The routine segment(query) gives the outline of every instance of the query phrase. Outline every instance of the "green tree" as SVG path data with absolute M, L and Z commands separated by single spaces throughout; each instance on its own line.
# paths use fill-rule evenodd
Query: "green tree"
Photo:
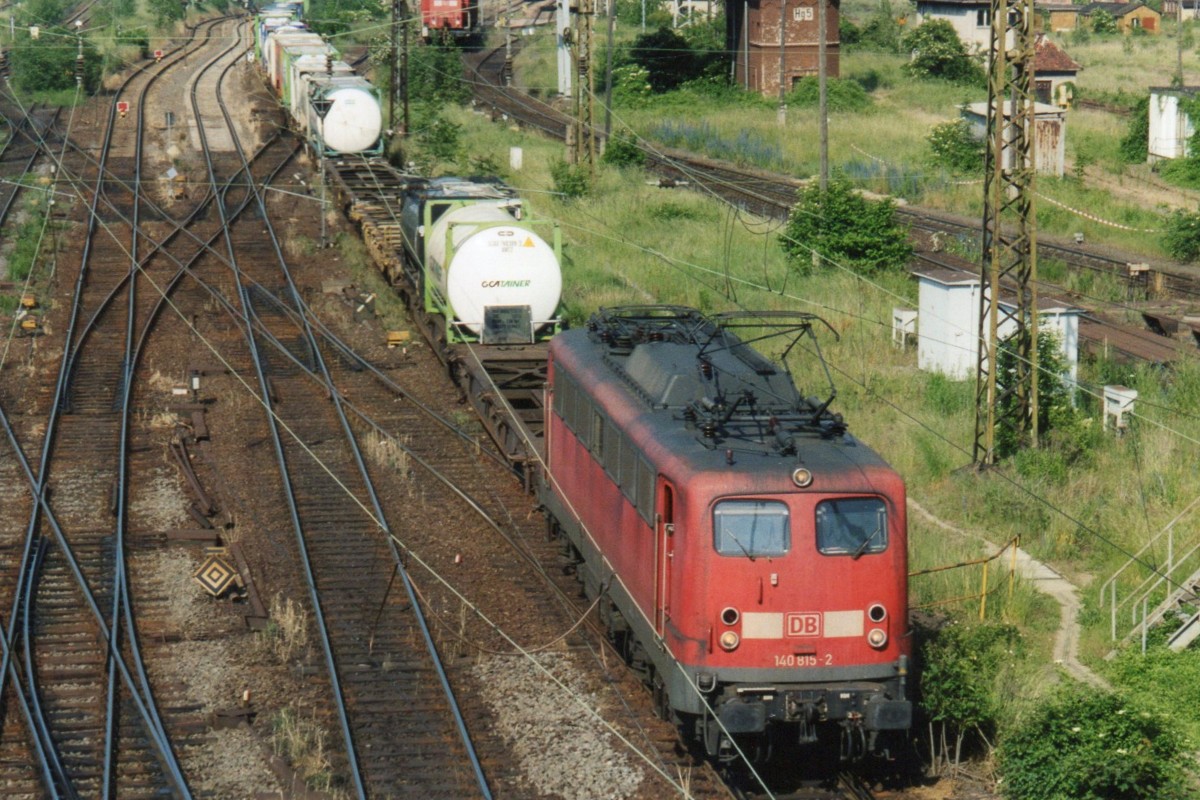
M 976 60 L 969 55 L 950 22 L 943 19 L 933 19 L 925 22 L 905 36 L 903 40 L 904 46 L 913 53 L 912 59 L 904 68 L 915 77 L 940 79 L 962 84 L 982 84 L 984 77 L 983 69 Z
M 1056 429 L 1063 430 L 1073 427 L 1079 421 L 1079 414 L 1073 403 L 1072 387 L 1063 382 L 1068 370 L 1061 348 L 1061 339 L 1055 332 L 1042 330 L 1038 336 L 1038 368 L 1037 379 L 1038 427 L 1039 437 L 1048 436 Z M 997 371 L 998 393 L 1006 387 L 1013 386 L 1017 378 L 1018 355 L 1017 340 L 1015 335 L 1002 340 L 999 344 L 997 356 Z M 1012 456 L 1026 444 L 1015 429 L 998 426 L 996 433 L 996 452 L 1001 457 Z M 1002 394 L 998 402 L 1000 416 L 1009 417 L 1015 416 L 1020 398 L 1014 393 Z M 1070 458 L 1076 458 L 1079 454 L 1074 451 L 1064 454 Z
M 1030 716 L 1000 743 L 999 751 L 1003 793 L 1014 800 L 1180 800 L 1192 796 L 1186 783 L 1190 760 L 1185 739 L 1168 718 L 1139 707 L 1118 695 L 1087 686 L 1068 684 L 1046 702 L 1039 704 Z
M 1112 14 L 1103 9 L 1097 9 L 1091 16 L 1091 28 L 1093 33 L 1100 34 L 1116 34 L 1119 30 L 1115 19 Z
M 862 27 L 859 42 L 863 47 L 896 53 L 900 51 L 903 29 L 890 0 L 879 0 L 878 4 L 868 20 Z
M 964 119 L 960 117 L 934 126 L 927 138 L 931 152 L 931 160 L 935 164 L 959 173 L 977 173 L 982 170 L 984 157 L 984 142 L 973 135 L 970 124 Z
M 1164 247 L 1171 256 L 1179 261 L 1190 262 L 1200 259 L 1200 213 L 1188 212 L 1178 208 L 1168 217 L 1163 240 Z
M 158 24 L 162 26 L 172 22 L 183 20 L 186 12 L 186 6 L 178 0 L 146 0 L 146 7 Z
M 665 27 L 661 27 L 656 31 L 640 35 L 635 39 L 629 51 L 629 60 L 647 70 L 649 83 L 655 92 L 665 92 L 676 88 L 684 82 L 698 76 L 700 72 L 695 55 L 689 42 L 681 35 Z
M 1149 124 L 1149 95 L 1147 94 L 1138 100 L 1132 111 L 1127 132 L 1120 142 L 1120 156 L 1123 161 L 1131 164 L 1144 163 L 1148 156 Z
M 312 30 L 327 36 L 331 36 L 348 31 L 354 26 L 373 21 L 383 21 L 389 12 L 390 6 L 384 3 L 361 0 L 311 0 L 306 6 L 306 21 Z
M 780 240 L 790 262 L 803 274 L 807 274 L 818 259 L 825 259 L 867 273 L 903 266 L 912 254 L 912 246 L 907 239 L 907 230 L 895 222 L 895 203 L 890 199 L 870 200 L 854 189 L 844 175 L 834 174 L 828 183 L 826 191 L 822 192 L 816 180 L 801 190 Z
M 459 48 L 436 43 L 411 48 L 409 59 L 409 95 L 421 102 L 436 106 L 466 102 L 470 97 L 470 86 L 463 79 L 463 65 Z
M 985 742 L 993 735 L 1000 709 L 997 682 L 1012 652 L 1020 643 L 1020 634 L 1014 626 L 989 624 L 970 626 L 952 624 L 942 628 L 923 645 L 920 662 L 923 666 L 921 677 L 922 705 L 929 719 L 929 735 L 932 760 L 936 773 L 940 763 L 959 763 L 968 735 Z
M 11 51 L 10 66 L 12 81 L 19 90 L 31 92 L 52 92 L 72 89 L 76 84 L 76 60 L 79 53 L 79 41 L 76 34 L 63 27 L 53 27 L 41 32 L 39 39 L 32 40 L 27 32 L 19 36 Z M 100 84 L 101 58 L 96 48 L 87 41 L 83 39 L 83 88 L 86 93 L 93 93 Z
M 639 146 L 635 134 L 626 128 L 614 132 L 607 142 L 601 159 L 604 163 L 620 167 L 632 166 L 641 167 L 645 161 L 645 154 Z

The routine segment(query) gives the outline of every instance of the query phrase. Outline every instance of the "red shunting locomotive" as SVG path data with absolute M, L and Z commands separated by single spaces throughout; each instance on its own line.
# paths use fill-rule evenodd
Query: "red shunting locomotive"
M 477 33 L 476 26 L 478 5 L 472 0 L 421 0 L 422 30 L 422 37 L 427 40 L 431 40 L 437 35 L 447 35 L 457 38 L 472 36 Z
M 599 607 L 610 636 L 653 689 L 659 710 L 701 741 L 711 757 L 765 759 L 772 753 L 822 741 L 848 760 L 887 750 L 887 733 L 907 731 L 913 718 L 907 683 L 911 644 L 908 624 L 905 489 L 902 479 L 874 451 L 847 433 L 842 417 L 829 411 L 834 391 L 825 400 L 801 395 L 790 372 L 751 349 L 750 343 L 784 335 L 785 355 L 802 344 L 829 376 L 813 333 L 816 316 L 791 312 L 707 315 L 686 307 L 648 306 L 600 310 L 583 329 L 563 332 L 551 340 L 546 411 L 547 472 L 542 493 L 553 533 L 564 536 L 568 554 L 590 596 L 604 595 Z M 735 331 L 754 331 L 744 341 Z

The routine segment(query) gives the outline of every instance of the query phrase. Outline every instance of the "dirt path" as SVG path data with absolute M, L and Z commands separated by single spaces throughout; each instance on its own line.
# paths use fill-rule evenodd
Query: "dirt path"
M 1055 638 L 1053 655 L 1054 663 L 1062 668 L 1075 679 L 1099 688 L 1110 689 L 1108 682 L 1080 662 L 1078 656 L 1078 646 L 1081 629 L 1077 619 L 1081 605 L 1077 588 L 1064 577 L 1045 563 L 1038 561 L 1022 549 L 1018 549 L 1016 560 L 1017 573 L 1024 579 L 1031 581 L 1037 590 L 1052 597 L 1060 606 L 1060 622 Z M 978 540 L 993 552 L 999 547 L 980 534 L 956 527 L 940 519 L 909 497 L 908 506 L 934 525 L 954 534 Z

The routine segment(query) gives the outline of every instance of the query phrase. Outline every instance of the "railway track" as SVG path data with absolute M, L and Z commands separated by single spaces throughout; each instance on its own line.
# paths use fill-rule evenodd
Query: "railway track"
M 718 162 L 681 151 L 645 148 L 647 167 L 667 181 L 677 184 L 684 182 L 719 196 L 755 214 L 785 220 L 795 202 L 797 191 L 804 183 L 790 177 Z M 571 118 L 547 103 L 502 85 L 503 47 L 475 54 L 468 62 L 476 103 L 559 139 L 564 139 Z M 1038 247 L 1042 258 L 1056 259 L 1071 268 L 1114 275 L 1119 279 L 1130 279 L 1130 259 L 1052 240 L 1044 236 L 1039 238 Z M 969 242 L 978 242 L 981 235 L 979 222 L 912 206 L 897 207 L 897 214 L 911 229 L 950 238 L 958 237 Z M 1163 294 L 1188 300 L 1200 296 L 1200 276 L 1183 269 L 1155 266 L 1135 280 L 1150 282 L 1160 287 Z
M 40 460 L 30 465 L 19 452 L 33 496 L 51 497 L 51 504 L 31 508 L 23 555 L 10 598 L 9 651 L 19 642 L 25 692 L 33 712 L 29 728 L 44 765 L 45 789 L 70 796 L 80 793 L 150 797 L 164 790 L 186 797 L 191 795 L 152 693 L 129 610 L 130 592 L 125 566 L 130 428 L 129 386 L 138 327 L 152 325 L 154 302 L 137 296 L 129 265 L 137 260 L 139 199 L 137 192 L 123 193 L 111 179 L 110 168 L 127 166 L 110 161 L 117 135 L 114 104 L 109 110 L 105 139 L 97 161 L 76 148 L 60 167 L 71 176 L 79 196 L 90 195 L 80 277 L 66 303 L 72 310 L 57 382 L 53 389 Z M 186 50 L 175 53 L 156 69 L 137 69 L 121 90 L 144 99 L 157 78 L 182 58 Z M 140 169 L 140 123 L 132 146 L 135 171 Z M 5 420 L 11 444 L 18 450 L 18 437 Z M 141 609 L 147 619 L 155 615 L 153 603 Z M 188 47 L 203 48 L 203 40 Z

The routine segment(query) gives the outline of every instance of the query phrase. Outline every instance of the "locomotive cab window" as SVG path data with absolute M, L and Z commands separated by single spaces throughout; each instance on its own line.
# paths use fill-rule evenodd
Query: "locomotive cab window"
M 715 548 L 720 555 L 746 557 L 750 558 L 783 556 L 790 550 L 790 529 L 788 508 L 785 503 L 777 501 L 739 500 L 720 501 L 715 507 L 713 520 Z
M 818 504 L 816 510 L 816 540 L 818 552 L 828 555 L 850 555 L 856 558 L 862 555 L 882 552 L 887 549 L 888 541 L 886 508 L 882 500 L 875 498 L 846 498 L 824 501 Z

